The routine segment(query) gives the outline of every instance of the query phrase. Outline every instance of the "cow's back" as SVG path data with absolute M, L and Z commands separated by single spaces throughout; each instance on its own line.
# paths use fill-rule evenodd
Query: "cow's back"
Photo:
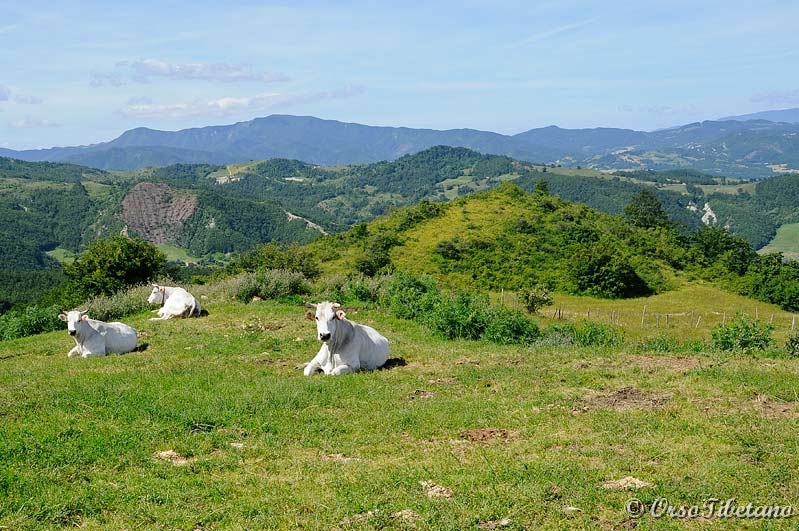
M 388 359 L 390 351 L 388 340 L 373 328 L 367 325 L 352 323 L 359 347 L 359 351 L 358 355 L 362 369 L 376 369 L 383 366 Z
M 129 325 L 119 322 L 115 322 L 107 323 L 99 321 L 95 321 L 94 328 L 105 337 L 106 353 L 123 353 L 130 352 L 136 349 L 138 345 L 138 339 L 136 330 Z

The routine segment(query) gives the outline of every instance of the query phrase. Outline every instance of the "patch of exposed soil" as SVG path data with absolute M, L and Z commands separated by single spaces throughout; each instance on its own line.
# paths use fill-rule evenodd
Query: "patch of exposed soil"
M 450 488 L 439 485 L 431 481 L 420 481 L 419 484 L 426 490 L 426 495 L 430 498 L 450 498 L 454 495 Z
M 631 387 L 626 387 L 610 393 L 593 394 L 582 401 L 588 409 L 592 407 L 611 409 L 618 411 L 625 411 L 633 409 L 654 409 L 664 405 L 670 400 L 671 395 L 664 393 L 645 392 Z
M 189 464 L 191 460 L 187 458 L 182 456 L 173 450 L 169 450 L 159 451 L 154 453 L 152 456 L 155 459 L 165 461 L 170 463 L 175 466 L 185 466 Z
M 173 189 L 166 184 L 142 182 L 133 187 L 126 195 L 122 202 L 122 217 L 129 231 L 134 231 L 144 239 L 152 243 L 166 243 L 178 235 L 184 221 L 190 217 L 196 210 L 198 202 L 197 196 L 187 192 Z
M 756 410 L 765 418 L 771 419 L 784 418 L 791 418 L 796 417 L 799 412 L 796 402 L 790 402 L 777 400 L 762 394 L 757 394 L 754 399 L 753 403 Z
M 602 483 L 602 487 L 609 490 L 630 490 L 628 489 L 636 490 L 649 487 L 655 487 L 652 483 L 647 482 L 631 476 L 628 476 L 617 480 L 610 480 Z
M 493 440 L 502 440 L 506 441 L 511 440 L 518 439 L 519 437 L 518 433 L 512 430 L 493 428 L 483 428 L 479 429 L 474 429 L 465 431 L 460 434 L 462 438 L 475 442 L 483 442 Z

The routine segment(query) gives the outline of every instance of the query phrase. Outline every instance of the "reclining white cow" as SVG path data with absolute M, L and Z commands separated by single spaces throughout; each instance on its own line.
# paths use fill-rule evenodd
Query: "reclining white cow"
M 309 376 L 320 370 L 329 375 L 335 375 L 353 372 L 363 369 L 377 369 L 385 364 L 389 355 L 389 345 L 387 339 L 371 327 L 344 319 L 346 315 L 338 303 L 323 302 L 316 305 L 306 303 L 306 307 L 315 308 L 315 312 L 309 310 L 306 314 L 307 319 L 316 320 L 318 337 L 324 343 L 318 353 L 304 369 L 304 375 Z
M 68 358 L 79 355 L 84 358 L 104 356 L 113 353 L 125 353 L 135 350 L 138 345 L 137 331 L 129 326 L 120 322 L 107 323 L 89 318 L 85 311 L 74 310 L 67 312 L 61 312 L 58 317 L 67 324 L 69 334 L 74 337 L 76 345 L 68 354 Z
M 162 320 L 169 319 L 173 317 L 185 317 L 200 316 L 202 309 L 200 304 L 197 299 L 182 287 L 170 287 L 153 284 L 153 288 L 148 300 L 148 304 L 160 304 L 163 306 L 155 311 L 160 316 L 149 320 Z

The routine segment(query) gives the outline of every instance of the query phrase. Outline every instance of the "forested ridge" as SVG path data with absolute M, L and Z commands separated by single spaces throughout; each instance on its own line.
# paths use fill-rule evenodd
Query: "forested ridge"
M 124 221 L 120 204 L 139 183 L 161 183 L 174 192 L 196 197 L 198 207 L 171 235 L 170 243 L 201 259 L 227 253 L 241 253 L 261 243 L 307 243 L 320 236 L 321 232 L 308 226 L 309 221 L 320 225 L 326 232 L 337 233 L 421 201 L 442 203 L 510 181 L 529 192 L 544 184 L 550 195 L 586 205 L 609 214 L 618 215 L 642 189 L 652 190 L 679 231 L 687 236 L 703 226 L 698 213 L 687 208 L 708 203 L 717 216 L 716 224 L 758 249 L 768 243 L 780 225 L 799 221 L 799 175 L 784 175 L 752 183 L 704 174 L 693 170 L 617 172 L 612 174 L 518 161 L 505 156 L 484 155 L 468 149 L 439 146 L 392 161 L 347 166 L 325 167 L 289 159 L 273 159 L 233 165 L 183 164 L 125 172 L 106 172 L 69 164 L 33 163 L 0 157 L 0 261 L 7 272 L 56 271 L 61 265 L 46 252 L 59 248 L 78 254 L 97 238 L 122 232 L 143 238 Z M 22 284 L 17 275 L 12 289 L 8 279 L 1 289 L 7 302 Z

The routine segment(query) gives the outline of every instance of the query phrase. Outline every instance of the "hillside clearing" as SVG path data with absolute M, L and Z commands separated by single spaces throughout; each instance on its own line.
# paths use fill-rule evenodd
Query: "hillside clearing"
M 775 236 L 770 243 L 758 251 L 761 253 L 766 253 L 779 252 L 783 253 L 784 258 L 792 260 L 799 260 L 799 223 L 784 224 L 778 228 Z
M 674 505 L 701 505 L 710 498 L 736 498 L 736 505 L 799 505 L 799 468 L 796 463 L 799 374 L 795 360 L 697 352 L 686 356 L 636 351 L 627 348 L 503 347 L 487 343 L 437 339 L 422 327 L 375 310 L 352 308 L 348 317 L 374 326 L 390 339 L 393 357 L 406 362 L 388 370 L 337 377 L 303 377 L 297 366 L 308 361 L 318 348 L 312 324 L 302 318 L 302 305 L 267 301 L 247 305 L 210 299 L 207 318 L 153 323 L 145 313 L 126 320 L 140 330 L 144 351 L 90 360 L 66 359 L 73 340 L 63 331 L 0 344 L 0 525 L 13 529 L 259 529 L 633 529 L 685 529 L 684 520 L 644 515 L 639 521 L 625 514 L 625 504 L 634 497 L 649 505 L 662 496 Z M 719 517 L 713 529 L 762 528 L 762 521 Z M 645 486 L 614 490 L 605 485 L 632 477 Z M 794 529 L 793 519 L 770 519 L 769 529 Z

